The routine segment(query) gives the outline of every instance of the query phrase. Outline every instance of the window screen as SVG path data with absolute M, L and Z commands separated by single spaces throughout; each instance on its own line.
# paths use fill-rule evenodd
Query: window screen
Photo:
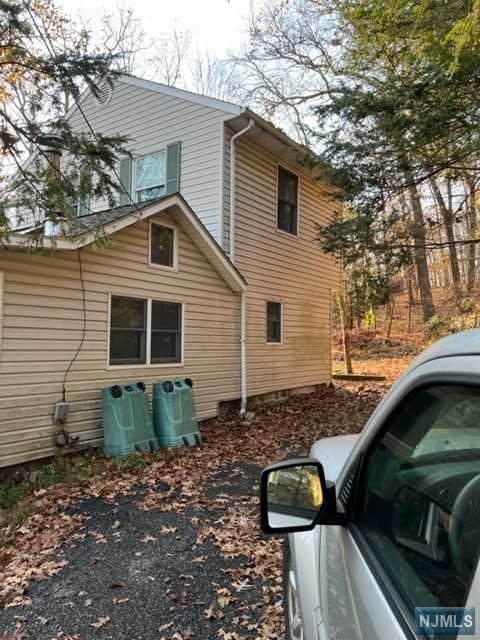
M 166 189 L 166 154 L 164 150 L 162 152 L 150 155 L 137 159 L 135 163 L 135 188 L 137 201 L 145 201 L 165 195 Z

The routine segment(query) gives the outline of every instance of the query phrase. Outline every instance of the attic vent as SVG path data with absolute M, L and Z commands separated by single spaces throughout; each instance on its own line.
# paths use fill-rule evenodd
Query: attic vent
M 99 86 L 98 91 L 98 95 L 94 97 L 96 102 L 99 107 L 105 106 L 111 99 L 113 91 L 111 85 L 105 81 L 103 84 Z

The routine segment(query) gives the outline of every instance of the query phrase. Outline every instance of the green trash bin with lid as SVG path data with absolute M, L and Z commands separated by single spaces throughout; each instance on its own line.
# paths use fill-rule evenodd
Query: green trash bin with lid
M 153 418 L 154 428 L 160 447 L 196 446 L 201 444 L 201 437 L 198 427 L 196 416 L 193 382 L 190 378 L 166 379 L 153 384 Z
M 136 451 L 150 452 L 158 448 L 158 442 L 153 427 L 153 422 L 144 382 L 138 382 L 125 385 L 113 385 L 102 390 L 102 410 L 104 434 L 104 454 L 110 457 L 126 456 Z

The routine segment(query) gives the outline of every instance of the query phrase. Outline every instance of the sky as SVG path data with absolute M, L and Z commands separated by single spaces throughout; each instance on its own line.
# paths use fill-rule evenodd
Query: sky
M 74 17 L 80 13 L 83 19 L 95 21 L 97 16 L 107 13 L 113 13 L 119 5 L 128 8 L 132 8 L 137 16 L 143 19 L 144 27 L 150 37 L 155 37 L 155 32 L 164 32 L 175 28 L 182 31 L 188 30 L 194 34 L 196 48 L 203 51 L 207 50 L 221 58 L 231 50 L 238 49 L 246 38 L 246 25 L 252 0 L 80 0 L 59 0 L 58 4 Z

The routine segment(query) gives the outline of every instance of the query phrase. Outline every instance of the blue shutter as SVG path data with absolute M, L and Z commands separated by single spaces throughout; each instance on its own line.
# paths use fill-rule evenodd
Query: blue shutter
M 121 189 L 119 198 L 119 202 L 120 206 L 126 205 L 132 203 L 132 196 L 131 192 L 132 184 L 132 160 L 129 156 L 121 159 L 120 164 L 120 187 Z
M 181 153 L 181 143 L 177 142 L 169 145 L 167 145 L 167 155 L 166 178 L 166 193 L 167 195 L 179 192 L 180 190 L 180 175 Z

